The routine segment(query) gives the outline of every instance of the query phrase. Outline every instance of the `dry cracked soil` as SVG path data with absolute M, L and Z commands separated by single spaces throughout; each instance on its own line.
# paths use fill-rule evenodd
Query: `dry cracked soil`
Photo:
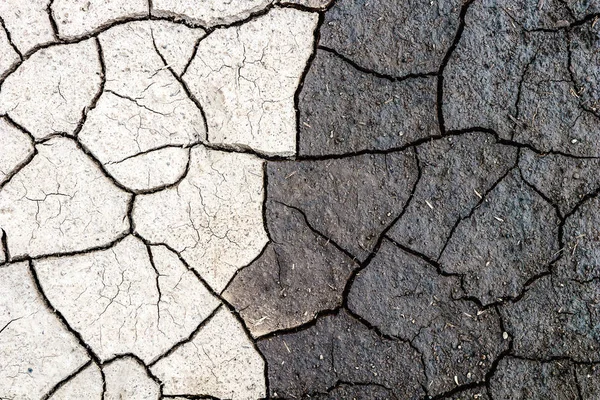
M 0 0 L 0 400 L 366 399 L 371 400 L 587 400 L 600 399 L 600 0 Z

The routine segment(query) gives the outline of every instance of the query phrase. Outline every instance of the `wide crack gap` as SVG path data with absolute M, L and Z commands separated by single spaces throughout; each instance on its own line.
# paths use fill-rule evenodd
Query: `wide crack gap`
M 296 133 L 295 138 L 295 153 L 298 157 L 300 150 L 300 96 L 307 76 L 313 64 L 316 57 L 321 35 L 320 30 L 324 22 L 325 14 L 320 12 L 317 23 L 313 33 L 313 43 L 311 52 L 301 75 L 294 94 L 294 108 L 296 121 L 295 122 Z
M 82 116 L 75 129 L 72 136 L 78 137 L 86 121 L 89 114 L 92 110 L 96 108 L 98 102 L 105 90 L 106 80 L 106 67 L 105 63 L 103 50 L 100 41 L 97 36 L 95 39 L 95 43 L 98 53 L 98 57 L 100 68 L 100 77 L 101 81 L 99 90 L 93 98 L 89 105 L 82 110 Z
M 78 368 L 66 377 L 53 386 L 41 399 L 46 400 L 50 399 L 57 391 L 67 384 L 73 379 L 81 372 L 90 366 L 94 363 L 92 360 L 88 360 L 87 362 Z
M 5 33 L 10 46 L 12 48 L 22 61 L 23 57 L 23 55 L 16 45 L 14 43 L 12 40 L 12 37 L 10 32 L 6 26 L 4 19 L 0 16 L 0 28 L 2 28 L 3 29 Z M 0 77 L 0 82 L 2 78 L 3 77 Z
M 89 358 L 100 368 L 102 362 L 100 358 L 84 340 L 81 334 L 70 326 L 68 322 L 61 312 L 54 307 L 45 293 L 38 277 L 33 261 L 29 259 L 28 263 L 30 275 L 40 298 L 48 310 L 56 316 L 66 330 L 76 339 L 79 344 L 87 353 Z
M 54 2 L 54 0 L 49 0 L 49 1 L 46 7 L 46 12 L 48 15 L 49 21 L 52 28 L 53 34 L 54 37 L 57 41 L 61 39 L 59 31 L 53 11 L 52 7 Z
M 96 246 L 81 250 L 65 252 L 55 253 L 49 253 L 37 256 L 32 257 L 28 255 L 13 257 L 10 262 L 35 261 L 43 260 L 51 258 L 61 258 L 74 256 L 88 254 L 95 252 L 109 249 L 116 245 L 124 239 L 131 233 L 127 232 L 124 232 L 111 242 L 102 245 Z
M 466 24 L 465 17 L 470 5 L 475 1 L 473 0 L 467 0 L 462 6 L 459 15 L 459 22 L 454 39 L 444 57 L 437 73 L 437 115 L 440 131 L 442 135 L 447 134 L 446 130 L 443 109 L 443 101 L 444 71 L 448 63 L 462 36 Z

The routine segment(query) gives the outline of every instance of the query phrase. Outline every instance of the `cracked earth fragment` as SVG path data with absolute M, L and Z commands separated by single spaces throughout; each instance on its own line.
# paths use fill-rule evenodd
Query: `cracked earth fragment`
M 313 232 L 306 224 L 302 212 L 273 201 L 268 201 L 266 205 L 267 225 L 271 240 L 261 257 L 245 268 L 239 271 L 223 293 L 223 297 L 237 309 L 253 336 L 257 337 L 277 330 L 293 328 L 314 319 L 317 313 L 341 305 L 343 292 L 352 271 L 358 268 L 358 264 L 347 255 L 338 249 L 327 239 Z
M 145 21 L 136 21 L 116 26 L 100 34 L 99 37 L 106 67 L 106 79 L 105 90 L 112 92 L 153 113 L 169 117 L 174 121 L 179 119 L 187 125 L 184 132 L 195 132 L 198 137 L 203 138 L 205 134 L 203 119 L 197 105 L 189 97 L 181 82 L 167 67 L 161 57 L 163 53 L 168 54 L 165 49 L 160 53 L 152 34 L 156 29 L 158 37 L 165 29 L 165 22 Z M 167 138 L 171 132 L 162 132 Z M 178 53 L 176 46 L 171 55 Z
M 38 140 L 55 133 L 73 134 L 77 128 L 85 109 L 90 106 L 101 87 L 101 67 L 97 45 L 94 38 L 77 43 L 53 46 L 39 50 L 23 62 L 15 72 L 6 78 L 0 87 L 0 114 L 7 114 L 20 125 L 27 129 Z
M 106 388 L 103 398 L 105 400 L 119 400 L 123 399 L 140 400 L 158 400 L 160 397 L 160 389 L 159 384 L 150 378 L 146 373 L 145 367 L 136 360 L 130 357 L 124 357 L 113 361 L 102 368 L 105 374 Z
M 206 30 L 199 28 L 189 28 L 183 25 L 173 23 L 166 21 L 154 21 L 152 25 L 152 34 L 158 51 L 165 60 L 167 65 L 179 76 L 184 72 L 190 61 L 198 43 L 206 35 Z
M 446 67 L 443 85 L 443 109 L 447 127 L 451 129 L 482 127 L 494 129 L 502 137 L 531 145 L 544 151 L 556 151 L 581 156 L 599 156 L 596 143 L 600 133 L 598 114 L 594 112 L 594 91 L 589 87 L 594 85 L 594 68 L 588 69 L 597 41 L 592 33 L 594 29 L 591 21 L 584 26 L 555 32 L 550 29 L 569 27 L 569 22 L 550 12 L 561 7 L 540 8 L 537 1 L 524 2 L 525 8 L 536 11 L 529 14 L 519 13 L 517 2 L 507 0 L 497 3 L 475 2 L 465 16 L 465 29 L 455 50 Z M 577 49 L 579 67 L 572 56 L 573 49 Z M 519 15 L 529 15 L 525 21 L 516 20 Z M 570 35 L 578 38 L 569 43 Z
M 182 107 L 181 112 L 185 112 L 185 118 L 201 118 L 193 125 L 176 113 L 170 114 L 163 114 L 139 105 L 132 99 L 121 97 L 112 92 L 107 91 L 100 98 L 95 109 L 91 111 L 79 135 L 79 139 L 104 166 L 108 173 L 121 184 L 132 190 L 141 191 L 153 190 L 161 186 L 173 183 L 184 173 L 188 160 L 188 149 L 182 148 L 200 140 L 202 137 L 197 134 L 196 128 L 203 129 L 201 113 L 194 107 Z
M 338 0 L 326 14 L 321 34 L 321 45 L 333 49 L 363 67 L 372 71 L 397 77 L 413 74 L 433 72 L 437 71 L 446 52 L 452 43 L 457 29 L 461 2 L 456 0 L 446 0 L 434 2 L 426 0 L 417 0 L 399 3 L 393 0 L 376 2 L 368 2 L 353 0 Z
M 192 148 L 189 171 L 186 176 L 177 186 L 152 194 L 136 196 L 133 212 L 133 219 L 136 232 L 154 244 L 163 243 L 176 250 L 190 266 L 198 272 L 216 292 L 221 292 L 238 269 L 250 263 L 262 250 L 268 240 L 262 221 L 263 183 L 263 161 L 252 155 L 211 150 L 202 146 Z
M 180 261 L 178 257 L 162 246 L 147 246 L 139 239 L 129 236 L 108 249 L 75 256 L 47 258 L 34 263 L 43 289 L 53 305 L 59 309 L 69 323 L 102 360 L 107 360 L 119 354 L 133 353 L 145 362 L 150 362 L 166 352 L 174 345 L 188 336 L 218 306 L 218 302 Z M 86 286 L 77 285 L 77 282 L 86 282 Z
M 37 153 L 31 162 L 22 168 L 0 191 L 0 227 L 6 233 L 8 249 L 12 259 L 81 251 L 105 245 L 118 238 L 130 228 L 126 216 L 130 195 L 122 191 L 103 175 L 98 167 L 72 140 L 58 137 L 36 145 Z
M 270 163 L 268 167 L 268 177 L 270 190 L 269 197 L 273 200 L 301 210 L 305 213 L 309 225 L 324 236 L 330 239 L 361 261 L 371 253 L 383 231 L 400 215 L 417 179 L 417 164 L 413 151 L 409 151 L 387 155 L 364 155 L 340 159 L 311 161 Z
M 330 52 L 318 50 L 304 82 L 304 86 L 299 98 L 299 155 L 343 154 L 364 150 L 397 148 L 420 139 L 440 134 L 437 115 L 430 111 L 435 108 L 436 98 L 436 82 L 434 77 L 419 77 L 398 82 L 374 76 L 360 71 Z
M 351 289 L 348 300 L 349 308 L 376 326 L 384 333 L 411 343 L 421 353 L 424 360 L 427 379 L 425 385 L 429 395 L 438 395 L 455 388 L 457 380 L 461 384 L 470 384 L 484 380 L 494 359 L 508 347 L 502 336 L 502 331 L 497 314 L 492 310 L 484 310 L 468 300 L 458 300 L 465 295 L 460 286 L 460 277 L 439 275 L 434 266 L 401 250 L 388 241 L 384 241 L 379 251 L 367 268 L 358 274 Z
M 289 156 L 296 152 L 296 116 L 294 102 L 294 95 L 307 61 L 313 50 L 312 35 L 317 23 L 317 14 L 305 12 L 289 8 L 277 8 L 242 25 L 215 31 L 200 42 L 195 56 L 183 77 L 204 108 L 207 120 L 209 142 L 239 149 L 250 148 L 260 153 Z
M 600 159 L 573 158 L 557 154 L 540 154 L 527 150 L 521 150 L 519 165 L 523 178 L 557 205 L 563 216 L 568 214 L 586 197 L 596 192 L 600 187 L 600 176 L 596 173 L 600 167 Z
M 178 395 L 187 394 L 209 396 L 238 400 L 263 398 L 265 394 L 264 369 L 264 361 L 256 350 L 253 343 L 249 340 L 242 326 L 225 307 L 221 307 L 213 317 L 188 341 L 167 356 L 151 366 L 151 370 L 164 384 L 163 391 L 164 395 Z
M 318 319 L 315 324 L 298 332 L 282 334 L 259 341 L 258 345 L 267 360 L 271 394 L 272 398 L 301 398 L 325 393 L 338 382 L 347 382 L 372 383 L 388 388 L 396 397 L 406 399 L 419 399 L 424 395 L 422 386 L 425 380 L 420 361 L 420 355 L 405 342 L 380 336 L 373 330 L 369 329 L 343 310 L 334 315 L 328 315 Z
M 22 262 L 3 266 L 0 270 L 0 340 L 0 397 L 5 398 L 16 398 L 21 399 L 40 398 L 58 383 L 85 364 L 88 359 L 86 352 L 79 344 L 77 340 L 61 323 L 37 292 L 36 285 L 29 271 L 28 262 Z
M 566 246 L 563 256 L 556 264 L 554 276 L 545 277 L 534 283 L 519 302 L 505 305 L 502 310 L 508 330 L 515 335 L 514 349 L 516 355 L 545 359 L 552 357 L 568 357 L 574 360 L 588 362 L 600 362 L 600 336 L 597 327 L 600 322 L 600 316 L 598 306 L 600 302 L 600 290 L 598 284 L 600 277 L 598 225 L 598 199 L 594 198 L 586 202 L 567 219 L 564 225 L 564 235 Z
M 53 29 L 52 24 L 47 11 L 48 0 L 30 0 L 26 1 L 2 1 L 0 4 L 0 17 L 3 21 L 4 27 L 10 34 L 16 47 L 21 54 L 26 54 L 38 47 L 57 41 Z

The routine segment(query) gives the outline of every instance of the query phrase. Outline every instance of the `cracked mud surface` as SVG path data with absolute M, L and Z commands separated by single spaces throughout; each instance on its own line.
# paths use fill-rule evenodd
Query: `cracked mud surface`
M 292 0 L 205 1 L 189 0 L 8 0 L 0 2 L 0 398 L 13 400 L 324 399 L 505 400 L 524 399 L 600 399 L 600 1 L 594 0 L 438 0 L 434 1 Z

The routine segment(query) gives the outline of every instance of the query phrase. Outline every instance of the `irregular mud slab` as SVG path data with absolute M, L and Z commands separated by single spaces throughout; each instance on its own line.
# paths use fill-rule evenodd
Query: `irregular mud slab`
M 169 117 L 174 121 L 187 124 L 187 129 L 193 131 L 200 137 L 205 138 L 204 123 L 200 109 L 189 97 L 186 91 L 178 79 L 165 65 L 158 51 L 153 35 L 154 30 L 160 31 L 162 24 L 157 24 L 153 21 L 138 21 L 113 27 L 99 36 L 103 51 L 106 68 L 106 79 L 105 90 L 113 92 L 156 114 Z M 179 133 L 180 127 L 161 133 L 167 136 L 174 131 Z
M 392 0 L 376 2 L 366 2 L 354 0 L 337 1 L 325 15 L 325 19 L 321 32 L 320 44 L 333 49 L 365 68 L 381 73 L 400 77 L 410 74 L 437 72 L 446 53 L 454 39 L 458 25 L 461 2 L 457 0 L 446 0 L 433 3 L 423 0 L 399 3 Z
M 567 215 L 588 195 L 592 194 L 600 188 L 600 177 L 597 172 L 600 167 L 600 159 L 580 159 L 554 154 L 546 154 L 542 155 L 522 148 L 519 162 L 519 166 L 524 179 L 535 187 L 557 205 L 562 215 Z
M 173 23 L 166 21 L 154 21 L 151 26 L 152 36 L 158 52 L 165 60 L 167 64 L 178 76 L 182 74 L 191 60 L 198 42 L 206 35 L 206 30 L 199 28 L 189 28 L 183 25 Z
M 38 292 L 29 270 L 28 264 L 24 262 L 8 265 L 0 268 L 0 297 L 2 301 L 0 308 L 0 371 L 2 378 L 0 382 L 0 393 L 3 398 L 41 398 L 57 384 L 84 365 L 88 360 L 85 350 L 79 346 L 77 339 L 63 326 L 59 320 L 46 305 Z
M 20 61 L 21 57 L 17 51 L 10 42 L 6 31 L 0 25 L 0 81 L 2 81 L 6 75 L 10 72 L 12 68 L 16 63 Z
M 130 99 L 121 97 L 113 92 L 105 92 L 100 98 L 95 108 L 89 113 L 86 121 L 78 137 L 83 144 L 104 164 L 113 164 L 142 153 L 151 151 L 168 145 L 175 146 L 185 146 L 202 140 L 202 120 L 193 122 L 188 119 L 195 114 L 200 119 L 202 114 L 193 104 L 189 105 L 181 104 L 172 106 L 172 112 L 165 114 L 145 107 Z M 181 119 L 175 110 L 179 106 L 186 117 Z
M 548 264 L 559 254 L 558 231 L 559 220 L 553 207 L 521 180 L 518 172 L 513 171 L 508 175 L 486 196 L 486 200 L 468 217 L 460 221 L 449 240 L 439 260 L 443 270 L 449 273 L 464 274 L 464 286 L 468 295 L 476 297 L 486 305 L 507 297 L 514 297 L 520 294 L 527 281 L 548 269 Z
M 119 400 L 123 399 L 140 400 L 158 400 L 160 397 L 160 389 L 159 384 L 150 378 L 146 372 L 145 366 L 138 361 L 131 357 L 126 357 L 115 360 L 102 367 L 105 375 L 106 389 L 103 396 L 104 400 Z
M 597 144 L 600 139 L 600 118 L 584 108 L 584 97 L 577 96 L 577 90 L 586 90 L 577 88 L 571 78 L 569 67 L 569 56 L 565 33 L 555 34 L 540 33 L 530 36 L 536 53 L 526 67 L 520 87 L 520 95 L 518 99 L 514 140 L 531 145 L 543 151 L 559 151 L 580 156 L 599 156 L 600 152 Z M 589 79 L 594 79 L 590 74 Z
M 443 108 L 446 128 L 459 129 L 479 126 L 494 129 L 503 137 L 531 145 L 543 151 L 556 151 L 581 156 L 599 156 L 597 142 L 600 137 L 599 117 L 585 108 L 591 104 L 590 99 L 580 96 L 569 65 L 568 35 L 565 31 L 525 33 L 519 24 L 524 24 L 525 29 L 548 28 L 552 19 L 558 27 L 569 23 L 559 15 L 567 15 L 562 4 L 549 4 L 550 13 L 536 2 L 525 2 L 526 9 L 538 8 L 538 12 L 531 15 L 506 10 L 510 4 L 474 3 L 467 12 L 465 29 L 458 45 L 449 61 L 444 73 Z M 591 56 L 590 51 L 595 40 L 589 34 L 581 54 Z M 587 86 L 594 85 L 598 78 L 586 72 Z M 528 21 L 516 21 L 514 15 L 529 15 Z M 550 16 L 555 10 L 558 14 Z
M 0 118 L 0 143 L 2 146 L 2 150 L 0 153 L 0 186 L 22 165 L 33 156 L 34 150 L 34 146 L 30 137 L 13 125 L 5 118 Z
M 85 111 L 101 88 L 101 70 L 98 50 L 94 38 L 74 44 L 53 46 L 39 51 L 23 62 L 15 72 L 8 76 L 2 84 L 0 95 L 0 114 L 7 114 L 16 122 L 27 129 L 37 140 L 55 133 L 73 134 L 77 127 Z
M 383 150 L 400 147 L 404 145 L 429 136 L 439 135 L 439 126 L 435 112 L 436 98 L 436 77 L 412 78 L 399 82 L 381 78 L 360 71 L 330 52 L 319 50 L 305 79 L 299 100 L 299 155 L 310 155 L 344 154 L 363 150 Z
M 161 149 L 155 150 L 137 155 L 119 162 L 119 161 L 105 165 L 107 172 L 117 180 L 122 185 L 137 192 L 150 191 L 173 184 L 181 179 L 186 172 L 189 158 L 189 150 L 184 148 L 176 147 L 169 147 Z
M 388 233 L 391 238 L 403 245 L 433 259 L 438 258 L 453 228 L 460 218 L 466 217 L 481 200 L 484 194 L 516 164 L 517 149 L 497 144 L 494 136 L 486 133 L 474 133 L 429 142 L 417 147 L 421 170 L 421 177 L 411 201 L 405 213 Z
M 514 358 L 509 356 L 501 360 L 490 382 L 490 388 L 494 399 L 503 400 L 548 399 L 579 399 L 573 364 L 567 360 L 563 360 L 548 362 L 539 362 Z
M 110 249 L 69 257 L 50 258 L 35 262 L 41 285 L 54 306 L 61 310 L 65 318 L 103 361 L 120 354 L 132 353 L 148 363 L 191 334 L 202 321 L 207 318 L 218 305 L 217 301 L 207 290 L 185 267 L 174 254 L 162 247 L 152 247 L 151 252 L 139 239 L 129 236 Z
M 269 185 L 269 199 L 303 210 L 310 226 L 342 247 L 361 261 L 365 259 L 373 249 L 382 233 L 401 213 L 409 197 L 418 175 L 416 160 L 412 151 L 408 150 L 402 153 L 396 153 L 388 155 L 363 155 L 339 159 L 311 161 L 270 163 L 267 168 Z
M 419 354 L 406 343 L 381 337 L 349 315 L 343 310 L 337 314 L 325 316 L 318 319 L 315 325 L 298 332 L 283 334 L 259 341 L 258 345 L 267 362 L 271 396 L 285 398 L 299 398 L 306 394 L 324 392 L 339 382 L 368 382 L 389 388 L 396 397 L 404 399 L 418 399 L 424 396 L 422 386 L 425 381 Z
M 515 303 L 509 303 L 501 309 L 506 329 L 514 338 L 513 345 L 515 355 L 524 356 L 529 358 L 546 359 L 553 357 L 569 357 L 573 360 L 587 362 L 600 362 L 600 333 L 596 327 L 600 322 L 597 305 L 600 301 L 600 291 L 596 280 L 583 283 L 571 280 L 547 276 L 539 279 L 530 287 L 521 300 Z
M 2 1 L 0 4 L 0 17 L 3 21 L 6 29 L 10 34 L 13 42 L 22 55 L 27 53 L 38 47 L 57 41 L 52 26 L 49 16 L 47 12 L 48 0 L 29 0 L 25 1 Z
M 71 400 L 78 399 L 101 400 L 103 399 L 103 383 L 100 370 L 96 364 L 91 363 L 57 390 L 47 400 Z
M 105 92 L 100 98 L 95 109 L 91 111 L 79 135 L 80 140 L 104 166 L 107 172 L 121 184 L 133 191 L 147 191 L 176 182 L 185 172 L 189 157 L 189 150 L 182 148 L 202 140 L 203 125 L 201 113 L 192 103 L 174 105 L 172 113 L 164 114 L 140 105 L 131 99 L 121 97 L 112 92 Z M 200 118 L 191 123 L 190 118 Z M 183 119 L 179 113 L 186 114 Z
M 564 240 L 566 247 L 562 258 L 557 264 L 556 272 L 559 276 L 568 278 L 583 282 L 590 282 L 595 279 L 600 279 L 600 237 L 598 234 L 598 226 L 600 226 L 600 213 L 598 212 L 600 205 L 600 199 L 596 197 L 586 202 L 573 214 L 567 218 L 564 225 L 563 232 Z
M 289 8 L 275 9 L 242 25 L 216 31 L 201 41 L 196 54 L 183 78 L 204 108 L 208 126 L 208 136 L 211 143 L 222 144 L 241 149 L 250 148 L 262 153 L 288 156 L 296 153 L 296 115 L 294 103 L 294 96 L 309 57 L 313 50 L 313 32 L 316 27 L 318 15 Z
M 137 196 L 134 204 L 133 217 L 136 231 L 146 239 L 154 243 L 163 243 L 175 249 L 211 286 L 217 292 L 221 292 L 238 269 L 247 265 L 259 255 L 268 240 L 262 220 L 263 184 L 263 161 L 252 155 L 210 150 L 202 146 L 192 148 L 189 171 L 186 176 L 177 186 L 153 194 Z
M 352 271 L 360 266 L 324 238 L 316 234 L 307 227 L 302 214 L 298 211 L 268 200 L 266 212 L 268 229 L 272 240 L 261 257 L 237 274 L 223 295 L 240 313 L 253 336 L 257 337 L 276 330 L 293 328 L 314 319 L 318 312 L 341 305 L 343 292 Z
M 65 138 L 54 138 L 36 146 L 38 153 L 31 162 L 27 165 L 4 186 L 0 192 L 0 227 L 6 232 L 8 249 L 13 259 L 27 256 L 34 257 L 42 255 L 80 251 L 106 245 L 125 233 L 130 228 L 126 217 L 130 195 L 120 190 L 108 179 L 104 176 L 95 163 L 84 154 L 73 141 Z
M 457 380 L 461 385 L 483 381 L 494 360 L 509 345 L 502 339 L 502 330 L 498 316 L 492 309 L 484 311 L 470 301 L 456 299 L 463 296 L 459 277 L 440 276 L 435 268 L 421 259 L 404 252 L 386 239 L 368 267 L 357 275 L 349 295 L 348 302 L 349 308 L 374 325 L 385 334 L 411 342 L 423 355 L 427 380 L 425 384 L 429 395 L 435 396 L 455 388 Z
M 248 0 L 244 1 L 226 2 L 215 0 L 204 1 L 199 3 L 193 0 L 153 0 L 151 4 L 152 5 L 151 12 L 153 16 L 173 18 L 184 21 L 207 28 L 219 25 L 226 25 L 245 20 L 252 15 L 260 12 L 268 8 L 273 0 Z
M 265 397 L 264 361 L 247 336 L 242 326 L 226 308 L 222 307 L 189 341 L 178 347 L 171 353 L 151 366 L 151 370 L 163 384 L 163 395 L 176 395 L 180 394 L 213 396 L 219 398 L 226 398 L 236 400 L 249 399 L 256 399 Z
M 457 129 L 473 127 L 482 127 L 494 129 L 503 137 L 509 137 L 515 122 L 508 115 L 515 117 L 519 83 L 523 72 L 533 53 L 520 29 L 513 21 L 510 14 L 503 11 L 503 5 L 496 2 L 477 2 L 470 5 L 465 17 L 465 27 L 457 46 L 444 69 L 443 92 L 443 112 L 446 129 Z
M 148 15 L 148 0 L 130 0 L 126 1 L 118 0 L 89 0 L 82 4 L 82 2 L 77 0 L 54 0 L 51 4 L 50 9 L 55 19 L 60 37 L 66 39 L 72 39 L 84 36 L 110 24 L 118 21 L 133 18 L 140 18 Z

